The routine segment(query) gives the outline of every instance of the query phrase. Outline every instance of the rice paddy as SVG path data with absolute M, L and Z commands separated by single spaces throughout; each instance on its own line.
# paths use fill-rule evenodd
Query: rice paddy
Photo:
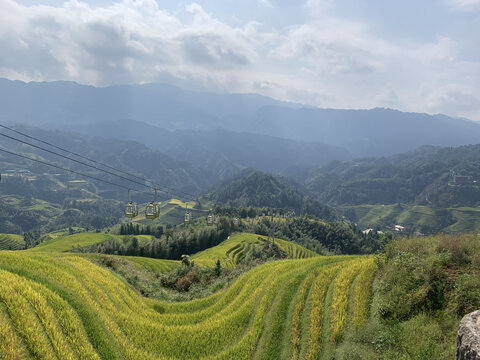
M 305 259 L 291 259 L 267 263 L 245 273 L 230 286 L 208 297 L 183 303 L 167 303 L 142 297 L 124 282 L 109 271 L 83 258 L 69 254 L 2 251 L 0 257 L 0 359 L 38 358 L 43 359 L 268 359 L 322 358 L 322 349 L 341 341 L 343 334 L 349 326 L 360 326 L 368 315 L 370 284 L 374 272 L 373 257 L 343 256 L 322 257 L 318 256 Z M 332 288 L 332 296 L 326 296 Z M 325 312 L 331 306 L 331 312 Z
M 198 253 L 192 256 L 192 260 L 201 265 L 206 266 L 214 266 L 218 258 L 223 266 L 233 267 L 243 260 L 247 251 L 254 245 L 263 245 L 267 241 L 267 237 L 254 234 L 240 233 L 232 236 L 227 240 L 216 246 Z M 299 259 L 319 256 L 318 254 L 299 245 L 291 242 L 276 238 L 274 243 L 292 259 Z

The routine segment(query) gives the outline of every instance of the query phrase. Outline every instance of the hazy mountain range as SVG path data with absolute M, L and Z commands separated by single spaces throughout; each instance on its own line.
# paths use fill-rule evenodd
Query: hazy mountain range
M 266 138 L 233 135 L 229 132 L 242 132 L 266 135 L 298 141 L 282 148 L 297 147 L 318 157 L 323 152 L 332 152 L 333 158 L 344 159 L 350 156 L 384 156 L 411 150 L 422 145 L 455 146 L 480 142 L 480 124 L 443 115 L 432 115 L 402 112 L 388 109 L 350 110 L 319 109 L 279 101 L 263 96 L 251 94 L 223 94 L 189 91 L 167 85 L 158 84 L 128 85 L 97 88 L 69 82 L 29 83 L 0 79 L 0 118 L 1 122 L 18 123 L 76 129 L 82 126 L 101 132 L 97 122 L 107 122 L 102 125 L 105 131 L 123 139 L 132 137 L 131 129 L 123 123 L 111 123 L 117 129 L 108 128 L 108 122 L 128 119 L 138 121 L 174 132 L 166 135 L 172 142 L 162 140 L 169 145 L 157 144 L 156 148 L 169 151 L 184 156 L 190 152 L 208 158 L 212 152 L 225 157 L 225 161 L 237 166 L 251 166 L 251 162 L 240 162 L 231 155 L 238 152 L 239 146 L 235 141 L 246 140 L 245 147 L 265 141 L 264 150 L 269 144 Z M 152 143 L 148 128 L 136 122 L 136 127 L 143 126 L 144 132 L 138 130 L 137 135 L 143 143 Z M 222 140 L 210 141 L 219 137 L 232 146 L 231 154 L 227 154 L 226 145 Z M 194 138 L 200 139 L 188 148 L 184 143 Z M 307 156 L 295 155 L 301 164 Z M 333 149 L 312 142 L 336 146 Z M 183 150 L 174 150 L 173 142 Z M 188 133 L 194 130 L 208 133 Z M 272 166 L 272 170 L 278 170 L 278 165 Z M 212 142 L 205 147 L 204 142 Z M 197 148 L 198 142 L 204 143 Z

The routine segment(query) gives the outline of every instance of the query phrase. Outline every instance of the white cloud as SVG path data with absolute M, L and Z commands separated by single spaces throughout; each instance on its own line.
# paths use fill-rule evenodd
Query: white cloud
M 259 6 L 267 8 L 273 8 L 273 6 L 270 1 L 271 0 L 258 0 L 258 2 Z
M 195 2 L 186 6 L 182 18 L 159 8 L 155 0 L 126 0 L 106 6 L 93 6 L 74 0 L 69 1 L 59 8 L 48 6 L 22 6 L 12 0 L 0 0 L 0 77 L 25 80 L 71 80 L 94 85 L 164 81 L 218 91 L 239 92 L 257 92 L 277 98 L 320 106 L 344 108 L 393 107 L 409 111 L 443 112 L 480 120 L 480 83 L 480 61 L 463 59 L 458 40 L 447 36 L 440 36 L 430 41 L 417 42 L 388 39 L 374 31 L 367 22 L 333 16 L 335 2 L 328 0 L 307 0 L 303 8 L 307 16 L 306 22 L 272 30 L 269 26 L 254 21 L 238 26 L 233 26 L 215 17 Z M 475 5 L 479 0 L 455 0 L 467 6 Z
M 474 11 L 480 9 L 480 0 L 447 0 L 448 4 L 453 9 L 451 10 L 460 11 Z
M 256 31 L 251 25 L 239 29 L 230 27 L 211 17 L 197 4 L 190 4 L 186 10 L 194 16 L 190 24 L 183 23 L 173 16 L 159 9 L 154 0 L 133 1 L 128 0 L 103 8 L 94 8 L 76 1 L 69 1 L 61 8 L 42 6 L 23 7 L 10 0 L 5 0 L 0 5 L 0 40 L 0 48 L 5 56 L 0 57 L 0 77 L 18 73 L 38 79 L 38 74 L 43 74 L 45 80 L 67 79 L 98 85 L 106 85 L 114 83 L 152 81 L 158 72 L 164 71 L 182 74 L 191 71 L 229 69 L 248 66 L 251 56 L 256 55 L 246 34 Z

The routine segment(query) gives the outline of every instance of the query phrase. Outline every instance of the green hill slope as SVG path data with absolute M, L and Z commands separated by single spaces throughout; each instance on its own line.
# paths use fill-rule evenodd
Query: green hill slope
M 13 234 L 0 234 L 0 250 L 17 250 L 22 249 L 24 245 L 24 241 L 22 236 L 21 235 Z
M 398 224 L 417 230 L 428 233 L 435 233 L 443 231 L 450 232 L 474 232 L 480 230 L 480 208 L 476 207 L 470 207 L 439 209 L 435 209 L 429 206 L 415 205 L 396 204 L 392 205 L 368 205 L 346 206 L 340 208 L 347 218 L 353 222 L 357 223 L 360 228 L 378 227 L 381 229 Z
M 150 359 L 241 359 L 260 358 L 281 359 L 300 358 L 317 359 L 321 353 L 341 340 L 346 330 L 363 324 L 368 317 L 370 298 L 370 287 L 374 266 L 373 257 L 315 257 L 310 259 L 277 261 L 257 267 L 242 276 L 228 288 L 206 298 L 183 303 L 166 303 L 142 297 L 109 271 L 77 256 L 26 252 L 0 252 L 0 356 L 7 359 L 17 358 Z
M 192 260 L 201 265 L 208 266 L 214 266 L 218 258 L 224 266 L 233 267 L 240 261 L 241 261 L 250 247 L 256 244 L 264 244 L 268 237 L 252 234 L 243 233 L 233 235 L 227 240 L 216 246 L 198 253 L 192 256 Z M 292 259 L 299 259 L 319 256 L 318 254 L 299 245 L 291 242 L 280 239 L 275 239 L 275 242 L 279 247 L 283 251 Z
M 103 242 L 115 238 L 122 238 L 122 236 L 109 234 L 86 232 L 65 236 L 59 236 L 44 242 L 33 248 L 28 250 L 31 252 L 66 252 L 76 248 Z M 135 235 L 141 241 L 149 240 L 153 237 L 149 235 Z
M 383 158 L 371 158 L 357 159 L 346 162 L 337 161 L 318 169 L 312 169 L 303 183 L 306 188 L 317 195 L 321 202 L 344 205 L 381 204 L 405 203 L 420 205 L 428 204 L 437 208 L 445 208 L 467 206 L 479 206 L 480 192 L 480 144 L 456 147 L 442 147 L 424 146 L 412 151 Z

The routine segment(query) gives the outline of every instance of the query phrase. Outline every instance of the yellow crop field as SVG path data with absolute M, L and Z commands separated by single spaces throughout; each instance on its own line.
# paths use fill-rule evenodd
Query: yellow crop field
M 257 267 L 242 275 L 230 286 L 208 297 L 187 302 L 171 303 L 144 298 L 111 272 L 81 257 L 69 254 L 22 251 L 0 251 L 0 359 L 247 359 L 258 358 L 281 359 L 320 358 L 323 343 L 331 341 L 330 336 L 340 339 L 342 334 L 350 325 L 360 326 L 368 314 L 372 278 L 375 270 L 372 257 L 348 256 L 315 257 L 304 259 L 290 259 L 267 263 Z M 328 304 L 327 292 L 332 288 L 331 309 L 328 323 L 324 310 Z

